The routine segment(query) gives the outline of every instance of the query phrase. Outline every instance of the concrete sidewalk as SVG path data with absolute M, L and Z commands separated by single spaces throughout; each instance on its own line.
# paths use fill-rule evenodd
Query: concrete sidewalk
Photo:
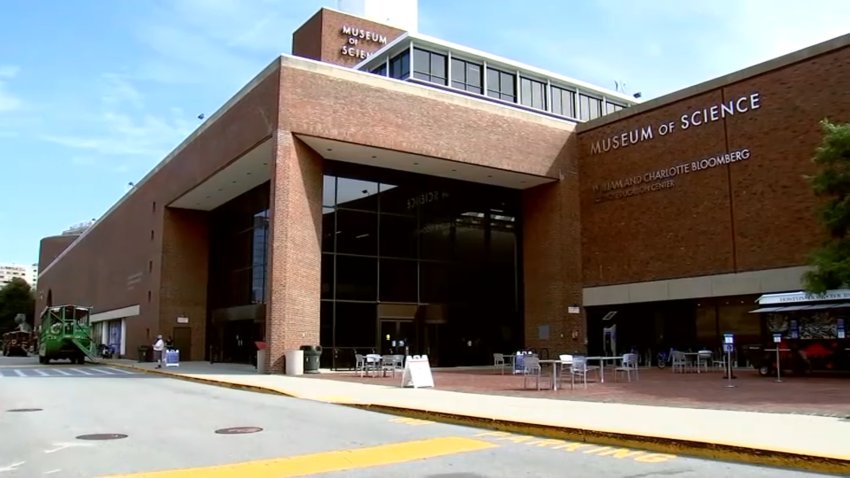
M 212 384 L 280 394 L 293 397 L 359 407 L 427 419 L 468 424 L 494 429 L 580 441 L 589 441 L 614 446 L 626 446 L 727 460 L 796 468 L 822 472 L 850 474 L 850 419 L 846 418 L 657 406 L 475 394 L 434 389 L 417 389 L 307 377 L 256 374 L 252 366 L 185 362 L 178 367 L 157 369 L 150 363 L 139 363 L 128 360 L 103 360 L 110 365 L 126 367 Z

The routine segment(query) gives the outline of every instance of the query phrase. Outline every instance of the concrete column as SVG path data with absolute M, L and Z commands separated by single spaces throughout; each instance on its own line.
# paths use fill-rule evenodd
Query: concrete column
M 320 335 L 322 189 L 323 158 L 287 131 L 278 130 L 274 138 L 274 158 L 271 184 L 270 253 L 266 326 L 266 339 L 268 343 L 267 370 L 271 373 L 283 373 L 285 351 L 298 348 L 302 345 L 318 344 Z

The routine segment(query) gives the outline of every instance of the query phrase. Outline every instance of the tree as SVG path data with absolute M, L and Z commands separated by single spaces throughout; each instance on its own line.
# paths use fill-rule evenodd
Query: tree
M 15 318 L 17 314 L 26 314 L 27 322 L 32 324 L 35 310 L 35 298 L 32 290 L 29 284 L 24 280 L 20 278 L 14 278 L 2 288 L 0 288 L 0 332 L 4 332 L 12 330 L 16 328 Z
M 850 123 L 832 123 L 826 119 L 820 122 L 823 133 L 822 142 L 816 149 L 813 161 L 819 168 L 818 174 L 809 178 L 814 193 L 825 200 L 818 213 L 821 222 L 828 233 L 828 237 L 821 246 L 812 253 L 810 262 L 813 268 L 804 275 L 803 280 L 807 292 L 820 295 L 828 290 L 850 286 L 850 221 Z

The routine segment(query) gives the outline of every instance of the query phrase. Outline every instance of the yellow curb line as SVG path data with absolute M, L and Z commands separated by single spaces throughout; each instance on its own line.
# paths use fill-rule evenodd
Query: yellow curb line
M 804 471 L 845 475 L 850 474 L 850 459 L 819 457 L 789 452 L 783 452 L 745 447 L 680 439 L 643 436 L 625 433 L 607 432 L 586 429 L 526 423 L 507 420 L 493 419 L 375 404 L 363 404 L 332 400 L 336 397 L 327 397 L 323 400 L 303 398 L 293 393 L 252 385 L 231 383 L 172 373 L 159 369 L 148 369 L 121 364 L 107 364 L 121 368 L 222 387 L 316 401 L 411 418 L 424 419 L 442 423 L 469 426 L 477 428 L 580 442 L 590 442 L 603 445 L 635 448 L 658 452 L 756 465 L 798 469 Z

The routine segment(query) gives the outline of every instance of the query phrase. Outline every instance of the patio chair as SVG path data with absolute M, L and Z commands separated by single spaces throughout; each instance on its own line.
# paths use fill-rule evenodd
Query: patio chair
M 559 368 L 559 377 L 562 378 L 565 376 L 565 372 L 569 372 L 573 362 L 573 355 L 569 354 L 560 354 L 559 356 L 560 364 L 558 364 Z
M 366 367 L 366 359 L 365 355 L 355 353 L 355 373 L 359 372 L 362 377 Z
M 597 371 L 598 374 L 598 366 L 589 366 L 587 363 L 587 358 L 583 356 L 574 356 L 571 368 L 570 367 L 571 383 L 571 388 L 573 388 L 576 376 L 581 378 L 585 388 L 587 388 L 587 378 L 588 372 Z
M 688 366 L 688 362 L 687 358 L 682 351 L 678 351 L 674 350 L 672 353 L 672 365 L 671 369 L 674 374 L 677 370 L 681 373 L 685 373 Z
M 639 378 L 638 374 L 639 369 L 638 364 L 638 358 L 637 354 L 633 353 L 627 353 L 623 355 L 622 362 L 621 366 L 615 368 L 615 381 L 617 376 L 620 372 L 625 373 L 629 382 L 631 382 L 631 376 L 634 372 L 636 380 Z
M 504 368 L 506 364 L 504 357 L 504 354 L 500 353 L 493 353 L 494 368 L 498 367 L 500 370 L 501 374 L 504 374 Z
M 537 390 L 540 390 L 541 367 L 539 362 L 539 358 L 535 356 L 526 356 L 523 362 L 523 389 L 527 388 L 526 387 L 526 382 L 527 378 L 530 373 L 536 375 Z

